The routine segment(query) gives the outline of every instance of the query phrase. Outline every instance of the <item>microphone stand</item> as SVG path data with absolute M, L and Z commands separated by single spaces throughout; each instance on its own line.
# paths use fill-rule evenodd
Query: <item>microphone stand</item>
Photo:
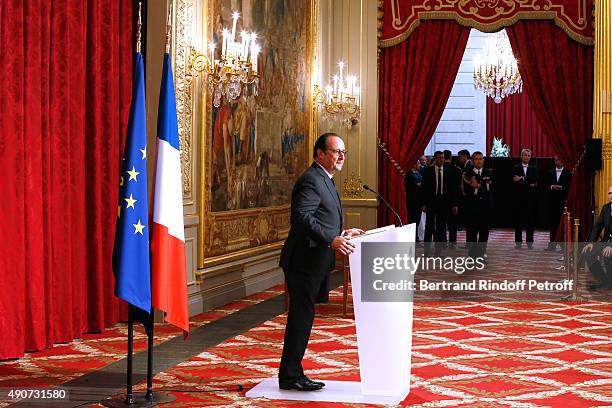
M 398 222 L 400 227 L 403 227 L 403 224 L 401 218 L 397 212 L 380 194 L 376 191 L 372 189 L 367 185 L 363 184 L 363 188 L 375 194 L 386 206 L 395 216 Z

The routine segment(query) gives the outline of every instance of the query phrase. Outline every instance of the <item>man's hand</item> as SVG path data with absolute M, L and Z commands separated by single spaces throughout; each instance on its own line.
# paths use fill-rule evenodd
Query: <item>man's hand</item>
M 612 256 L 612 247 L 608 246 L 607 246 L 602 249 L 602 254 L 604 257 L 608 257 Z
M 594 244 L 590 243 L 586 245 L 585 246 L 582 251 L 584 253 L 589 252 L 593 249 L 593 245 Z
M 513 181 L 516 182 L 520 182 L 523 178 L 522 176 L 514 175 L 513 177 Z
M 335 251 L 339 252 L 344 255 L 348 255 L 354 252 L 355 246 L 353 242 L 351 242 L 350 238 L 340 236 L 336 236 L 333 240 L 331 244 L 331 248 Z
M 350 228 L 352 229 L 345 230 L 343 236 L 343 237 L 350 238 L 358 236 L 364 234 L 365 232 L 364 230 L 357 228 Z
M 457 215 L 458 213 L 458 206 L 453 206 L 452 209 L 452 213 L 453 215 Z

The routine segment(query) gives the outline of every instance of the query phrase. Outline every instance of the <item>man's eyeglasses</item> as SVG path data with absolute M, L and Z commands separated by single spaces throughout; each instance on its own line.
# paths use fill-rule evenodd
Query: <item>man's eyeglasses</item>
M 336 149 L 326 149 L 329 151 L 333 153 L 337 156 L 341 154 L 344 156 L 348 155 L 346 150 Z

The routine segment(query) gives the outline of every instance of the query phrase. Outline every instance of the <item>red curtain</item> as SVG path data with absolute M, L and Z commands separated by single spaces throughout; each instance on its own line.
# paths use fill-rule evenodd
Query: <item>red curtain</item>
M 551 157 L 555 154 L 542 128 L 527 96 L 527 92 L 523 88 L 523 92 L 507 96 L 498 105 L 492 98 L 486 97 L 486 138 L 487 154 L 491 151 L 494 137 L 503 138 L 503 143 L 510 146 L 510 156 L 519 156 L 522 148 L 528 148 L 532 150 L 534 157 Z
M 378 136 L 385 144 L 391 156 L 397 160 L 402 168 L 409 169 L 422 153 L 434 133 L 443 112 L 454 82 L 468 39 L 470 28 L 462 26 L 451 20 L 430 20 L 421 22 L 420 26 L 404 41 L 394 46 L 381 49 L 379 63 L 379 113 Z M 398 210 L 402 219 L 406 221 L 405 195 L 402 177 L 385 155 L 379 151 L 378 185 L 380 192 L 394 208 Z M 378 225 L 394 224 L 394 216 L 385 206 L 378 206 Z
M 551 21 L 544 20 L 518 21 L 507 29 L 511 45 L 519 63 L 519 68 L 527 95 L 551 146 L 569 169 L 573 168 L 584 149 L 586 141 L 592 137 L 594 58 L 593 47 L 580 44 L 573 40 Z M 587 175 L 583 163 L 578 168 L 572 179 L 568 199 L 568 207 L 573 216 L 581 219 L 582 239 L 585 239 L 585 233 L 592 220 L 590 214 L 591 200 Z
M 40 350 L 56 342 L 67 342 L 87 331 L 98 331 L 119 320 L 119 302 L 114 298 L 111 260 L 116 212 L 119 167 L 131 96 L 132 34 L 132 0 L 66 1 L 0 1 L 0 54 L 4 69 L 0 79 L 0 149 L 1 167 L 5 173 L 0 178 L 0 189 L 4 195 L 0 203 L 1 232 L 0 237 L 0 323 L 0 359 L 19 357 L 26 351 Z

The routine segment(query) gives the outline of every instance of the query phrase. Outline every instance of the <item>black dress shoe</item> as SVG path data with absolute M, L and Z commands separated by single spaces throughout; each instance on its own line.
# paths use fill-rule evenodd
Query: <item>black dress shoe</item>
M 279 380 L 279 388 L 283 390 L 291 390 L 291 389 L 299 391 L 313 391 L 320 390 L 324 386 L 311 381 L 306 378 L 301 378 L 296 380 L 286 381 Z
M 321 387 L 325 387 L 325 383 L 320 381 L 311 380 L 311 379 L 305 376 L 303 378 L 307 381 L 312 383 L 320 385 Z

